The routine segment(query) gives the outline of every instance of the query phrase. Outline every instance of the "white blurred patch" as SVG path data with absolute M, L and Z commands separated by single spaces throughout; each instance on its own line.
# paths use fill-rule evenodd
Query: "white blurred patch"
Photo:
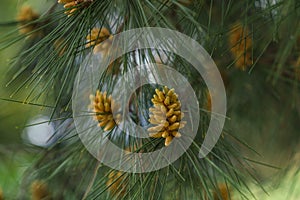
M 277 0 L 257 0 L 259 1 L 255 1 L 255 6 L 262 9 L 269 9 L 273 6 L 274 6 L 281 1 Z M 278 8 L 275 7 L 271 9 L 271 14 L 274 16 L 278 14 Z
M 260 1 L 256 1 L 255 4 L 256 7 L 261 7 L 259 8 L 265 9 L 276 4 L 278 1 L 279 0 L 258 0 Z
M 50 118 L 46 116 L 38 115 L 29 121 L 27 125 L 31 125 L 27 127 L 23 130 L 22 136 L 25 141 L 37 146 L 43 147 L 47 147 L 51 144 L 51 140 L 53 136 L 55 131 L 52 122 L 49 123 Z

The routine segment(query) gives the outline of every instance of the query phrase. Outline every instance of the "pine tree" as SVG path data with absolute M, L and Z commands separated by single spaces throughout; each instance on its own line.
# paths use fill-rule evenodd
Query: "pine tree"
M 249 187 L 253 183 L 263 191 L 257 172 L 252 167 L 259 162 L 247 158 L 244 154 L 258 153 L 239 137 L 239 132 L 233 133 L 230 125 L 226 124 L 217 143 L 207 156 L 201 157 L 199 153 L 208 131 L 210 122 L 220 113 L 214 113 L 217 94 L 209 89 L 205 80 L 186 59 L 175 53 L 180 50 L 176 49 L 172 52 L 161 49 L 177 48 L 162 41 L 160 49 L 135 49 L 125 53 L 124 46 L 126 41 L 118 42 L 119 35 L 128 31 L 146 27 L 158 27 L 182 33 L 202 45 L 215 62 L 229 94 L 231 88 L 243 90 L 229 85 L 242 85 L 245 76 L 254 76 L 258 80 L 268 81 L 269 87 L 279 84 L 286 84 L 285 88 L 294 86 L 298 92 L 299 71 L 300 5 L 298 0 L 277 1 L 249 0 L 245 1 L 167 0 L 57 0 L 45 13 L 40 13 L 27 6 L 21 8 L 15 22 L 3 25 L 18 25 L 16 29 L 1 38 L 0 48 L 4 49 L 22 40 L 23 45 L 16 57 L 12 59 L 8 77 L 8 86 L 13 88 L 11 98 L 25 88 L 30 88 L 23 102 L 47 109 L 55 129 L 54 135 L 36 163 L 25 172 L 18 198 L 47 199 L 220 199 L 247 199 L 255 196 Z M 184 153 L 177 159 L 162 168 L 144 172 L 139 170 L 135 173 L 114 168 L 96 158 L 94 150 L 89 149 L 86 144 L 98 146 L 107 139 L 124 151 L 124 155 L 131 153 L 138 155 L 149 153 L 162 149 L 169 149 L 176 154 L 190 127 L 194 125 L 198 128 L 195 137 Z M 179 86 L 172 88 L 167 85 L 156 83 L 145 84 L 133 90 L 126 102 L 124 96 L 115 96 L 116 92 L 122 94 L 132 88 L 136 77 L 138 81 L 158 79 L 169 81 Z M 244 103 L 243 110 L 236 111 L 236 115 L 247 112 L 247 97 L 241 90 L 240 95 L 228 101 L 229 112 Z M 121 163 L 130 169 L 144 166 L 138 162 L 160 163 L 162 159 L 147 161 L 136 158 L 134 163 L 128 156 L 128 163 Z M 140 130 L 121 122 L 126 119 L 143 128 L 149 137 L 143 138 L 136 137 Z M 185 82 L 176 78 L 171 69 L 183 75 L 192 88 L 184 87 Z M 109 158 L 113 164 L 124 158 Z M 121 111 L 122 105 L 128 105 L 128 111 Z M 200 104 L 192 104 L 193 95 Z M 148 63 L 157 63 L 154 67 L 147 68 Z M 228 123 L 234 123 L 224 116 L 220 116 Z M 102 148 L 96 154 L 106 152 Z M 218 77 L 208 76 L 216 80 Z M 207 63 L 203 63 L 204 69 Z M 193 111 L 199 109 L 199 113 Z

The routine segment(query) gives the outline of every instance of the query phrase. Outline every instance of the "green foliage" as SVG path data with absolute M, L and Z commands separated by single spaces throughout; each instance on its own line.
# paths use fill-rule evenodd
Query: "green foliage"
M 262 167 L 272 168 L 274 156 L 268 155 L 272 164 L 264 164 L 258 152 L 265 142 L 257 141 L 263 139 L 273 144 L 270 139 L 275 135 L 280 138 L 288 131 L 298 141 L 297 136 L 299 113 L 295 108 L 297 104 L 298 83 L 295 63 L 299 57 L 300 19 L 300 4 L 298 0 L 276 1 L 271 2 L 260 0 L 237 1 L 225 0 L 220 2 L 200 0 L 187 1 L 137 0 L 96 0 L 79 4 L 74 7 L 65 9 L 55 1 L 48 1 L 49 7 L 36 19 L 26 24 L 35 26 L 32 30 L 24 34 L 17 32 L 22 29 L 21 22 L 12 21 L 0 24 L 7 29 L 0 40 L 0 49 L 6 49 L 11 46 L 22 43 L 22 47 L 11 61 L 7 80 L 11 93 L 11 98 L 0 97 L 11 102 L 24 102 L 38 108 L 45 107 L 55 125 L 56 141 L 42 152 L 41 158 L 24 173 L 19 197 L 29 197 L 28 186 L 35 180 L 44 180 L 47 184 L 52 197 L 56 199 L 112 199 L 214 199 L 222 197 L 222 192 L 218 190 L 220 184 L 225 183 L 233 198 L 252 199 L 255 195 L 250 188 L 254 184 L 260 191 L 264 191 L 261 179 L 265 178 L 253 165 L 258 164 Z M 118 172 L 105 166 L 92 157 L 82 144 L 76 132 L 72 116 L 71 99 L 74 88 L 74 80 L 81 64 L 92 52 L 94 45 L 88 48 L 86 37 L 94 27 L 107 28 L 112 35 L 128 30 L 145 26 L 169 28 L 184 33 L 199 42 L 212 56 L 223 76 L 228 95 L 228 119 L 222 137 L 207 158 L 199 159 L 198 153 L 210 120 L 210 110 L 206 107 L 208 99 L 205 83 L 184 59 L 168 52 L 155 51 L 161 57 L 166 56 L 166 61 L 160 60 L 185 75 L 195 90 L 201 112 L 198 134 L 190 148 L 175 162 L 160 170 L 141 174 Z M 124 73 L 132 70 L 136 64 L 145 64 L 155 60 L 154 50 L 128 52 L 112 65 L 112 70 L 107 70 L 98 84 L 100 90 L 112 91 L 115 83 Z M 149 113 L 142 113 L 142 109 L 150 107 L 154 88 L 149 86 L 136 91 L 132 104 L 133 110 L 130 114 L 137 124 L 147 120 Z M 162 140 L 158 139 L 140 140 L 112 131 L 109 135 L 114 142 L 126 147 L 143 144 L 136 152 L 151 151 L 161 147 Z M 246 33 L 232 44 L 228 39 L 235 28 L 239 28 Z M 286 106 L 284 116 L 292 117 L 292 120 L 276 119 L 282 102 Z M 279 120 L 287 130 L 280 132 L 276 128 Z M 237 49 L 236 46 L 247 40 L 252 42 L 241 46 Z M 247 66 L 249 61 L 251 66 L 245 67 L 246 71 L 240 71 L 240 65 Z M 272 104 L 266 112 L 262 112 L 262 107 Z M 233 53 L 236 49 L 244 52 L 238 56 Z M 75 9 L 69 16 L 63 12 Z M 244 140 L 251 141 L 254 147 L 249 146 Z M 17 30 L 9 27 L 19 24 Z M 133 59 L 137 54 L 140 60 Z M 139 104 L 145 107 L 133 107 Z M 248 134 L 253 134 L 249 140 Z M 113 179 L 109 174 L 115 174 Z M 292 125 L 285 125 L 290 121 Z

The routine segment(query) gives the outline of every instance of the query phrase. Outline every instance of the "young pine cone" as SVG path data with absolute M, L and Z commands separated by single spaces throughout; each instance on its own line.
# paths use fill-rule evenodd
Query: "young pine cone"
M 39 18 L 39 14 L 38 14 L 29 6 L 23 6 L 20 10 L 17 16 L 17 20 L 18 20 L 20 24 L 19 25 L 19 32 L 22 34 L 27 34 L 31 32 L 36 28 L 37 24 L 31 22 L 36 20 Z
M 107 97 L 107 93 L 106 91 L 102 93 L 98 89 L 96 92 L 96 96 L 92 95 L 90 96 L 91 104 L 91 108 L 92 108 L 94 113 L 95 113 L 94 119 L 98 121 L 98 126 L 104 128 L 104 131 L 108 131 L 114 128 L 119 121 L 121 116 L 119 113 L 116 117 L 116 121 L 113 117 L 113 115 L 112 110 L 116 109 L 116 107 L 111 95 Z
M 103 27 L 101 29 L 97 28 L 93 28 L 87 37 L 86 36 L 87 41 L 86 48 L 90 47 L 94 47 L 93 51 L 94 53 L 98 53 L 100 52 L 104 55 L 106 55 L 110 53 L 109 50 L 109 48 L 112 44 L 113 35 L 111 34 L 107 28 Z
M 67 9 L 65 12 L 68 16 L 71 16 L 78 8 L 78 6 L 79 4 L 84 6 L 86 7 L 94 1 L 92 0 L 58 0 L 58 3 L 63 4 L 64 4 L 64 8 Z
M 0 200 L 3 200 L 4 198 L 4 197 L 1 187 L 0 188 Z
M 47 184 L 44 182 L 39 180 L 35 180 L 31 185 L 31 191 L 32 195 L 31 199 L 34 200 L 40 200 L 42 199 L 49 200 L 51 199 Z
M 248 28 L 243 26 L 241 23 L 238 23 L 233 26 L 231 31 L 229 33 L 229 40 L 230 50 L 232 55 L 235 60 L 235 64 L 236 68 L 243 70 L 244 70 L 252 64 L 251 53 L 252 55 L 252 41 L 251 34 L 248 29 Z
M 86 37 L 87 41 L 88 42 L 86 46 L 87 48 L 91 46 L 97 45 L 104 41 L 105 40 L 111 35 L 108 29 L 104 27 L 100 28 L 102 29 L 97 28 L 93 28 L 90 32 L 88 36 Z
M 165 138 L 165 146 L 169 145 L 174 137 L 179 137 L 182 135 L 177 131 L 181 128 L 183 128 L 186 122 L 180 120 L 184 117 L 184 113 L 181 110 L 181 104 L 178 99 L 178 95 L 174 91 L 174 89 L 170 89 L 165 86 L 162 91 L 155 89 L 156 94 L 154 94 L 152 100 L 151 100 L 155 106 L 149 109 L 150 113 L 150 117 L 149 122 L 155 126 L 148 128 L 148 132 L 150 132 L 150 137 L 159 138 Z
M 124 180 L 124 175 L 122 172 L 118 171 L 111 171 L 108 176 L 108 180 L 106 183 L 106 184 L 111 195 L 116 197 L 123 198 L 126 193 L 127 187 L 127 183 L 125 179 Z

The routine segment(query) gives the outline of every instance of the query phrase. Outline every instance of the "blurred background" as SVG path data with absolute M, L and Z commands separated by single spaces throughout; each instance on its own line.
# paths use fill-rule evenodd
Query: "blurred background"
M 25 104 L 22 103 L 25 97 L 26 91 L 22 91 L 17 95 L 10 98 L 16 88 L 14 86 L 6 87 L 8 80 L 7 75 L 11 59 L 17 54 L 22 44 L 22 41 L 17 44 L 10 47 L 0 52 L 0 103 L 1 107 L 0 112 L 0 191 L 2 190 L 6 199 L 14 199 L 18 191 L 24 172 L 33 162 L 38 152 L 37 148 L 32 149 L 32 145 L 40 146 L 44 146 L 51 131 L 51 125 L 47 123 L 31 127 L 26 128 L 27 125 L 34 124 L 48 120 L 47 115 L 47 110 L 38 106 Z M 11 22 L 12 25 L 0 27 L 0 33 L 1 37 L 16 28 L 16 18 L 18 10 L 25 4 L 31 5 L 35 11 L 42 11 L 46 9 L 48 5 L 40 1 L 28 1 L 6 0 L 1 0 L 2 5 L 0 8 L 0 15 L 1 23 L 6 22 Z
M 298 99 L 298 89 L 293 88 L 293 84 L 282 81 L 273 86 L 259 70 L 254 70 L 251 74 L 234 68 L 225 69 L 227 85 L 228 105 L 228 119 L 225 129 L 234 133 L 256 151 L 260 155 L 246 154 L 250 160 L 255 160 L 255 170 L 267 193 L 253 185 L 253 193 L 260 199 L 290 199 L 295 200 L 300 199 L 300 174 L 299 170 L 300 162 L 300 103 Z M 14 86 L 6 87 L 8 80 L 6 74 L 9 69 L 10 59 L 17 54 L 23 41 L 0 52 L 0 103 L 1 107 L 0 112 L 0 189 L 8 199 L 13 199 L 17 192 L 26 169 L 35 161 L 40 149 L 47 147 L 49 139 L 54 131 L 51 123 L 41 123 L 49 120 L 49 110 L 37 105 L 30 105 L 22 103 L 28 91 L 22 91 L 17 95 L 10 98 L 16 88 Z M 31 5 L 37 13 L 42 13 L 50 7 L 42 1 L 1 0 L 0 15 L 0 23 L 9 22 L 14 24 L 17 13 L 23 4 Z M 0 32 L 1 36 L 16 28 L 16 26 L 0 26 Z

